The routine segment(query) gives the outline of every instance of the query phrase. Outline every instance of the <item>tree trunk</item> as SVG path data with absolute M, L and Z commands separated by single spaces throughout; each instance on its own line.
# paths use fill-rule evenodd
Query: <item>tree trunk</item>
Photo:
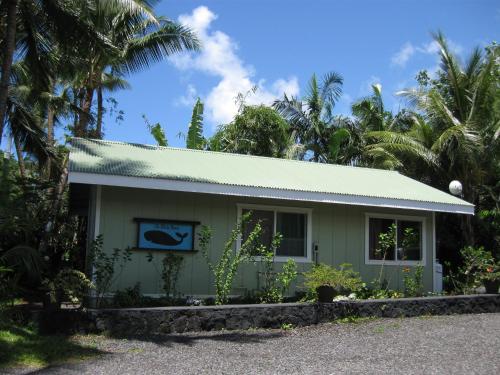
M 54 120 L 55 114 L 53 109 L 49 103 L 47 111 L 47 140 L 50 147 L 54 147 Z M 46 177 L 48 181 L 50 179 L 52 162 L 51 158 L 48 158 L 46 168 Z
M 73 110 L 74 114 L 73 123 L 73 133 L 75 134 L 78 126 L 79 118 L 79 112 L 75 109 L 78 107 L 78 103 L 81 102 L 81 89 L 79 89 L 73 88 L 73 103 L 72 103 L 74 107 Z
M 39 245 L 39 249 L 42 253 L 45 251 L 48 245 L 49 241 L 51 235 L 60 210 L 62 205 L 63 198 L 67 183 L 68 177 L 68 170 L 67 166 L 68 162 L 68 157 L 66 156 L 62 163 L 62 172 L 57 186 L 54 193 L 53 198 L 52 209 L 49 214 L 47 224 L 46 224 L 44 233 Z
M 103 108 L 103 100 L 102 87 L 99 85 L 97 89 L 97 115 L 96 134 L 96 138 L 101 140 L 102 136 L 102 128 Z
M 18 138 L 14 137 L 14 140 L 15 148 L 18 160 L 20 176 L 21 176 L 22 180 L 25 180 L 26 176 L 26 170 L 23 156 L 22 152 L 22 148 Z
M 16 18 L 18 0 L 8 0 L 7 9 L 7 15 L 5 39 L 4 53 L 2 65 L 2 75 L 0 81 L 0 145 L 2 138 L 7 106 L 7 101 L 11 70 L 15 49 L 16 27 Z
M 85 88 L 85 93 L 82 102 L 81 109 L 82 113 L 80 113 L 78 127 L 75 131 L 75 136 L 80 137 L 86 137 L 88 134 L 88 125 L 90 117 L 90 112 L 92 104 L 94 89 L 90 87 Z

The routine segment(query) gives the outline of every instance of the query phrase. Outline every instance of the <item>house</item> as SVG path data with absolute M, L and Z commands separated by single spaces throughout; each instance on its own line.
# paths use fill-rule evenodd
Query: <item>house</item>
M 105 250 L 110 252 L 115 248 L 133 248 L 132 259 L 121 272 L 114 289 L 124 289 L 140 281 L 142 293 L 153 296 L 162 294 L 161 266 L 164 254 L 174 251 L 184 257 L 178 281 L 179 291 L 186 295 L 205 296 L 214 295 L 214 286 L 205 260 L 199 250 L 196 236 L 201 224 L 210 226 L 214 234 L 211 245 L 211 256 L 218 257 L 239 216 L 250 209 L 254 218 L 262 220 L 264 231 L 263 242 L 268 242 L 273 233 L 280 232 L 284 238 L 275 258 L 278 263 L 293 258 L 301 271 L 308 270 L 315 261 L 335 265 L 351 263 L 367 283 L 378 277 L 382 264 L 386 279 L 392 288 L 402 288 L 402 267 L 424 265 L 424 284 L 427 291 L 433 291 L 436 255 L 435 211 L 470 215 L 474 213 L 474 205 L 393 171 L 214 152 L 75 138 L 71 143 L 69 177 L 72 208 L 87 216 L 90 238 L 102 234 Z M 241 267 L 235 280 L 233 293 L 242 293 L 258 288 L 260 263 L 249 262 Z M 396 230 L 397 244 L 387 252 L 384 260 L 378 249 L 379 234 L 388 230 L 393 223 Z M 152 261 L 147 260 L 148 253 L 152 254 Z

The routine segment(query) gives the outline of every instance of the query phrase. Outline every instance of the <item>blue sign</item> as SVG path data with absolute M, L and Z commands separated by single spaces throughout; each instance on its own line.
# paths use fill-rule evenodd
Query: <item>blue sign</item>
M 141 249 L 193 251 L 194 249 L 194 226 L 199 223 L 191 222 L 186 222 L 159 220 L 136 219 L 138 222 L 138 248 Z

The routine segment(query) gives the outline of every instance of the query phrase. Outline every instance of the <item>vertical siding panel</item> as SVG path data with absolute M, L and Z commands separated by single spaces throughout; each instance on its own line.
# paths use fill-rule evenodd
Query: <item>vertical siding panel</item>
M 426 267 L 424 272 L 425 290 L 432 290 L 432 214 L 413 211 L 368 208 L 342 205 L 313 204 L 305 202 L 283 202 L 270 200 L 219 196 L 213 195 L 108 187 L 102 187 L 102 193 L 100 226 L 104 241 L 104 249 L 109 254 L 116 248 L 134 247 L 136 243 L 137 224 L 133 221 L 133 217 L 144 217 L 200 221 L 202 225 L 209 225 L 213 231 L 213 238 L 210 249 L 211 258 L 214 263 L 219 258 L 236 220 L 236 203 L 251 203 L 303 207 L 313 208 L 312 227 L 312 240 L 319 242 L 319 261 L 335 265 L 347 262 L 352 264 L 362 275 L 363 280 L 369 283 L 378 276 L 380 266 L 366 265 L 364 261 L 365 247 L 365 212 L 391 213 L 403 215 L 426 216 Z M 133 262 L 128 263 L 112 289 L 130 287 L 140 280 L 143 293 L 150 294 L 162 294 L 161 270 L 164 253 L 156 252 L 152 264 L 146 261 L 146 251 L 133 251 Z M 205 295 L 214 293 L 213 278 L 201 252 L 186 254 L 179 253 L 184 259 L 178 285 L 181 292 L 186 295 Z M 250 290 L 257 288 L 257 271 L 259 266 L 251 263 L 242 265 L 233 285 L 236 291 L 242 291 L 243 287 Z M 390 281 L 393 288 L 402 287 L 401 266 L 393 266 L 385 265 L 386 276 Z M 309 269 L 310 264 L 298 263 L 299 272 Z M 195 249 L 199 249 L 196 234 Z M 201 231 L 198 226 L 195 233 Z

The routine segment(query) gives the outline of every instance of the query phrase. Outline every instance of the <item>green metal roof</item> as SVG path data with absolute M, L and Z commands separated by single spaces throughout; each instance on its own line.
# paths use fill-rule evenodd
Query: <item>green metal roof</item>
M 69 171 L 70 171 L 70 182 L 86 182 L 83 178 L 77 179 L 76 176 L 95 175 L 122 176 L 142 178 L 205 183 L 238 187 L 247 187 L 296 192 L 333 194 L 342 196 L 376 198 L 441 204 L 453 206 L 454 210 L 436 209 L 430 210 L 473 213 L 473 205 L 444 192 L 402 175 L 398 172 L 367 168 L 345 166 L 263 157 L 155 146 L 120 142 L 74 138 L 71 143 Z

